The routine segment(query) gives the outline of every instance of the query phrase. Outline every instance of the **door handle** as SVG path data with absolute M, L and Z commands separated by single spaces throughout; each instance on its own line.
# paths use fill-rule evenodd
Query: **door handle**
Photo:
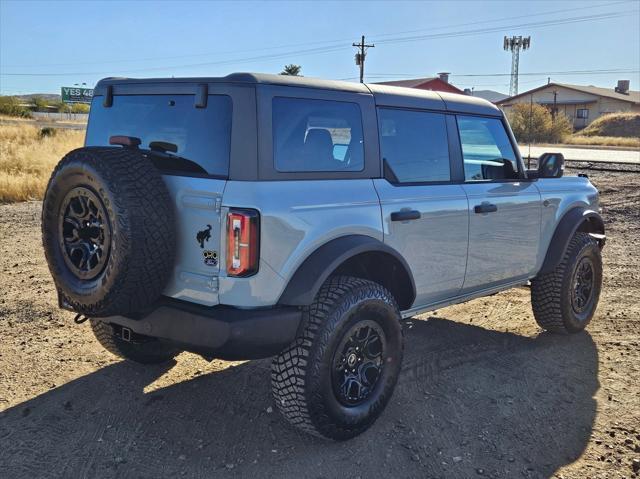
M 391 221 L 406 221 L 420 219 L 422 214 L 416 210 L 403 210 L 401 211 L 391 212 Z
M 496 212 L 498 207 L 494 204 L 487 203 L 483 203 L 474 207 L 474 212 L 477 214 Z

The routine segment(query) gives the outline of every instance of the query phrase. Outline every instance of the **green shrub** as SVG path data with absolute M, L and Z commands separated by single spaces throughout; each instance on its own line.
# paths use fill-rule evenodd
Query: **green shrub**
M 0 96 L 0 114 L 19 117 L 28 118 L 32 116 L 28 108 L 21 106 L 21 102 L 18 98 L 10 96 Z
M 51 105 L 54 106 L 57 112 L 62 113 L 68 113 L 69 111 L 69 106 L 63 102 L 62 101 L 58 101 Z
M 566 137 L 572 133 L 572 125 L 568 118 L 562 113 L 558 113 L 554 120 L 549 110 L 544 106 L 537 104 L 528 104 L 523 103 L 514 105 L 512 109 L 508 114 L 508 118 L 515 136 L 518 142 L 527 143 L 540 143 L 545 142 L 556 143 L 560 142 Z
M 47 106 L 48 106 L 48 102 L 43 98 L 39 96 L 35 96 L 31 98 L 31 99 L 34 105 L 34 111 L 39 112 L 46 112 L 48 111 Z
M 89 113 L 90 107 L 90 105 L 81 103 L 76 103 L 72 105 L 72 110 L 71 108 L 72 113 L 85 113 L 83 114 Z
M 48 137 L 52 137 L 56 135 L 57 131 L 55 128 L 49 127 L 44 127 L 40 129 L 39 133 L 39 137 L 42 138 Z

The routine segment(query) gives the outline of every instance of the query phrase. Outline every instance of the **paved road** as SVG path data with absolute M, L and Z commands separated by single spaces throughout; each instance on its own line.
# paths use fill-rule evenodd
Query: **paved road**
M 635 164 L 640 164 L 640 150 L 634 150 L 594 149 L 550 146 L 530 146 L 531 157 L 537 157 L 546 152 L 558 152 L 563 154 L 566 159 L 593 162 L 618 163 Z M 529 156 L 529 147 L 526 145 L 519 145 L 522 156 L 525 157 Z

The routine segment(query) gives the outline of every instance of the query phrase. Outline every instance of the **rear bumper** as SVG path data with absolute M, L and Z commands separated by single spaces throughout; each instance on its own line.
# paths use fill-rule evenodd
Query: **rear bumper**
M 149 336 L 169 341 L 178 345 L 182 349 L 213 358 L 236 360 L 258 359 L 272 356 L 277 354 L 295 339 L 301 319 L 301 312 L 299 308 L 285 307 L 246 310 L 225 306 L 205 307 L 174 300 L 164 300 L 150 312 L 137 318 L 114 316 L 96 319 L 115 325 L 126 328 L 139 335 Z

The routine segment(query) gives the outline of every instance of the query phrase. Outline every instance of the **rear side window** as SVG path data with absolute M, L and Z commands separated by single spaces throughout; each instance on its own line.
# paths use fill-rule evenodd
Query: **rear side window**
M 500 119 L 466 116 L 458 116 L 457 121 L 463 155 L 465 177 L 465 181 L 475 181 L 509 179 L 519 179 L 517 159 L 508 136 Z
M 171 143 L 177 146 L 176 155 L 194 162 L 210 175 L 227 177 L 229 167 L 232 108 L 231 97 L 224 95 L 209 95 L 206 108 L 195 108 L 193 95 L 119 95 L 114 97 L 112 107 L 103 107 L 103 97 L 95 97 L 92 104 L 86 139 L 86 146 L 108 146 L 110 136 L 122 135 L 140 138 L 142 148 L 148 149 L 151 142 L 162 142 Z
M 362 171 L 364 166 L 363 128 L 360 108 L 356 103 L 322 100 L 275 97 L 272 106 L 273 142 L 274 165 L 276 170 L 282 172 Z
M 379 109 L 379 121 L 381 156 L 386 163 L 384 167 L 390 169 L 394 176 L 393 180 L 399 183 L 438 182 L 450 180 L 450 167 L 448 141 L 445 115 L 436 113 L 414 111 L 394 109 Z

